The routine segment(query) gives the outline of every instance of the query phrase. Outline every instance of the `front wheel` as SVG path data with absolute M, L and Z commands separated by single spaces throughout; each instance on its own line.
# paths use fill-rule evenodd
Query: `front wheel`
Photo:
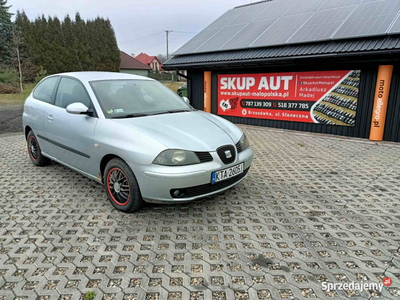
M 113 206 L 117 209 L 124 212 L 134 212 L 139 210 L 144 204 L 136 178 L 128 165 L 122 159 L 114 158 L 106 166 L 104 174 L 104 183 L 106 192 L 109 199 Z
M 38 142 L 36 137 L 33 132 L 34 131 L 30 131 L 28 134 L 27 139 L 27 144 L 29 156 L 33 164 L 37 166 L 45 166 L 49 164 L 51 160 L 47 158 L 42 155 L 41 149 Z

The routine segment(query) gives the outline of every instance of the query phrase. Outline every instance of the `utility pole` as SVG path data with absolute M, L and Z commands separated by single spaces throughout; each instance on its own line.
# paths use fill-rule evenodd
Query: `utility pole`
M 167 61 L 169 58 L 168 43 L 169 43 L 168 36 L 169 38 L 169 33 L 170 33 L 174 30 L 165 30 L 166 34 L 166 51 L 167 49 L 166 53 Z

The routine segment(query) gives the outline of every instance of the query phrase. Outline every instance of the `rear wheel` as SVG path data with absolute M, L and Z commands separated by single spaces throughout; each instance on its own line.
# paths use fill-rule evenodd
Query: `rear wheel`
M 104 174 L 104 183 L 106 192 L 109 199 L 113 206 L 117 209 L 124 212 L 134 212 L 139 210 L 144 204 L 136 178 L 128 165 L 123 160 L 115 158 L 110 161 L 106 166 Z
M 45 166 L 49 164 L 51 160 L 47 158 L 42 155 L 41 149 L 38 142 L 36 137 L 33 132 L 34 131 L 30 131 L 28 134 L 27 139 L 27 144 L 29 156 L 33 164 L 37 166 Z

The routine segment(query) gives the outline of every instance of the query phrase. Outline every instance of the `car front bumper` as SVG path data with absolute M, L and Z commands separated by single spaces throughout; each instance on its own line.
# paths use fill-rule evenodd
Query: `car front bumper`
M 253 155 L 253 151 L 249 148 L 236 155 L 236 159 L 233 163 L 225 165 L 220 159 L 216 152 L 210 152 L 214 161 L 186 166 L 175 167 L 155 165 L 141 165 L 128 163 L 134 172 L 140 187 L 142 196 L 144 201 L 154 203 L 177 203 L 188 202 L 197 199 L 203 198 L 223 191 L 232 187 L 245 178 L 252 163 Z M 244 168 L 245 172 L 240 175 L 236 176 L 212 185 L 211 182 L 211 176 L 212 172 L 228 168 L 244 162 Z M 177 198 L 172 197 L 170 193 L 171 189 L 176 189 L 187 190 L 188 196 Z

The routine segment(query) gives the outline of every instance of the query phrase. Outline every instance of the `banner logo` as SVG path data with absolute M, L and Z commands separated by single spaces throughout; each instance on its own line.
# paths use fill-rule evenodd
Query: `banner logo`
M 230 106 L 229 100 L 223 100 L 220 102 L 220 106 L 223 111 L 225 111 L 231 109 L 231 104 Z

